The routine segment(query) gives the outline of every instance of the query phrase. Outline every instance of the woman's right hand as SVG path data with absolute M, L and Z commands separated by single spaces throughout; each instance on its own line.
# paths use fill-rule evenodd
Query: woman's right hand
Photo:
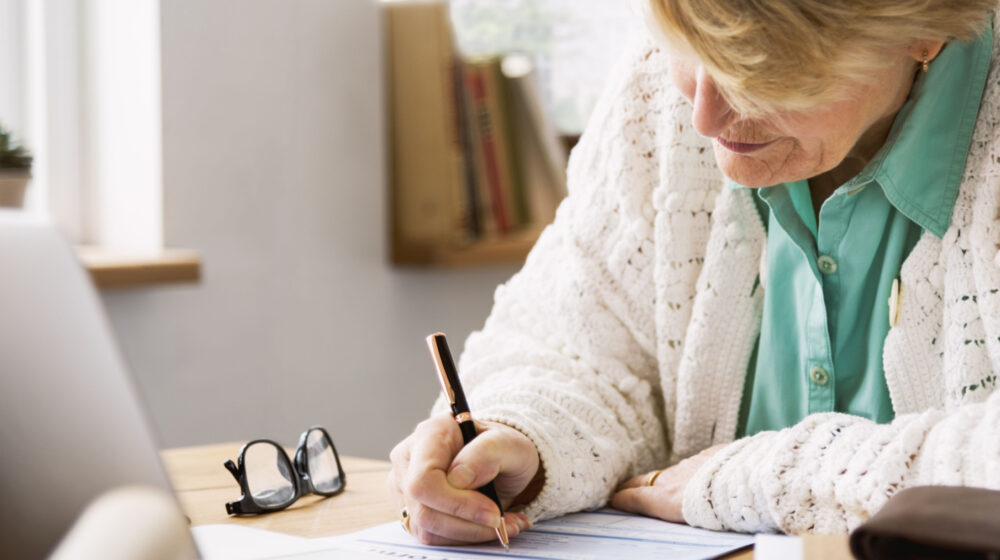
M 494 540 L 500 519 L 497 505 L 476 490 L 492 480 L 505 509 L 525 491 L 540 472 L 540 462 L 537 450 L 529 438 L 511 427 L 493 422 L 476 422 L 479 435 L 466 447 L 457 423 L 450 414 L 440 414 L 420 423 L 411 435 L 398 444 L 391 452 L 392 469 L 388 478 L 389 490 L 400 508 L 405 508 L 410 516 L 410 532 L 426 545 L 455 545 Z M 509 536 L 513 536 L 530 527 L 529 519 L 522 513 L 504 513 Z

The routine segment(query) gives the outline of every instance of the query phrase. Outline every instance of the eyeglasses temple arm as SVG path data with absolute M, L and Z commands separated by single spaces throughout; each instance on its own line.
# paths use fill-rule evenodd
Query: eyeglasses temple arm
M 238 483 L 242 481 L 241 480 L 238 467 L 236 465 L 232 460 L 227 460 L 224 464 L 225 468 L 231 473 Z
M 225 503 L 227 514 L 231 515 L 243 513 L 241 503 L 239 500 Z M 238 483 L 242 484 L 241 479 L 237 465 L 231 460 L 226 460 L 224 464 L 225 468 L 231 473 Z

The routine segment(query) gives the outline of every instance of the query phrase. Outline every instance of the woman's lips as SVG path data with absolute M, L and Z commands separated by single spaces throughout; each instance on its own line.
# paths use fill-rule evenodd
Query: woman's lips
M 731 151 L 742 154 L 754 152 L 770 145 L 777 141 L 777 139 L 762 143 L 751 143 L 733 142 L 720 137 L 715 138 L 722 146 Z

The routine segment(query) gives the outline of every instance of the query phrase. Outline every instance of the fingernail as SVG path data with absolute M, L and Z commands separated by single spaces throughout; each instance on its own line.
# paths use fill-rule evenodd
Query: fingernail
M 476 516 L 476 520 L 479 524 L 493 528 L 498 528 L 500 524 L 500 517 L 498 512 L 494 511 L 485 510 L 479 512 Z
M 458 465 L 450 471 L 447 476 L 447 480 L 450 485 L 456 488 L 464 489 L 469 487 L 475 479 L 475 474 L 472 469 L 464 465 Z

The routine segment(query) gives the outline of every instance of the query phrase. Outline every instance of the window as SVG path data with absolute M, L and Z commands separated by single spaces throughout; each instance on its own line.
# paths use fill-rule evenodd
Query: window
M 557 129 L 566 134 L 580 134 L 602 90 L 606 77 L 628 40 L 639 29 L 640 23 L 626 2 L 602 0 L 451 0 L 453 18 L 459 47 L 469 55 L 512 52 L 524 52 L 535 57 L 544 94 Z
M 28 211 L 48 213 L 74 242 L 153 252 L 162 249 L 161 158 L 159 76 L 159 0 L 131 0 L 123 2 L 68 0 L 0 0 L 0 120 L 22 138 L 34 155 L 32 183 L 25 198 Z
M 49 214 L 73 240 L 81 240 L 83 225 L 79 163 L 79 133 L 78 20 L 78 0 L 0 0 L 0 120 L 33 152 L 32 183 L 26 195 L 25 207 L 29 211 Z
M 23 46 L 25 41 L 24 32 L 27 19 L 24 10 L 24 2 L 17 0 L 0 0 L 0 120 L 7 128 L 17 131 L 24 131 L 25 119 L 24 99 L 26 94 L 24 77 L 25 55 Z

